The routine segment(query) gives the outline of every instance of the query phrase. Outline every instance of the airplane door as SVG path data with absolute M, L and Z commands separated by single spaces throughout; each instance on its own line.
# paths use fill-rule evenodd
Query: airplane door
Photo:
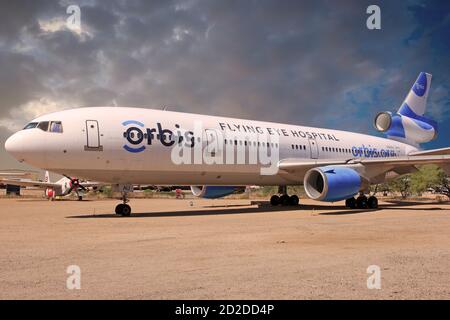
M 310 151 L 311 159 L 318 159 L 319 150 L 318 147 L 317 141 L 315 139 L 309 138 L 308 141 L 309 141 Z
M 85 150 L 88 151 L 101 151 L 104 149 L 103 148 L 100 143 L 100 135 L 98 121 L 96 120 L 86 120 L 86 133 L 87 145 L 85 146 Z
M 219 145 L 220 141 L 219 140 L 218 133 L 213 129 L 207 129 L 205 130 L 206 140 L 207 144 L 206 149 L 207 154 L 212 157 L 220 156 L 221 154 L 221 146 Z

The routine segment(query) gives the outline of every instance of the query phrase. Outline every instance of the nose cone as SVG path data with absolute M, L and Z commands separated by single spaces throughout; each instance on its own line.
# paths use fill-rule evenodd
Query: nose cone
M 45 132 L 42 131 L 42 133 L 38 131 L 33 132 L 33 130 L 23 130 L 16 133 L 9 137 L 5 143 L 5 150 L 12 156 L 20 162 L 25 162 L 31 165 L 38 167 L 43 167 L 44 164 L 45 166 L 47 147 L 49 144 L 45 136 Z
M 19 158 L 22 156 L 23 146 L 23 142 L 19 133 L 15 133 L 17 134 L 14 134 L 6 140 L 5 145 L 5 150 L 11 155 L 17 159 L 20 160 Z

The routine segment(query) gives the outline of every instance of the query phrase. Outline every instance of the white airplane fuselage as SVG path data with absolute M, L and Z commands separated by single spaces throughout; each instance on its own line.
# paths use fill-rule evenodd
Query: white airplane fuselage
M 285 176 L 281 174 L 261 175 L 261 163 L 251 164 L 194 164 L 175 164 L 172 158 L 172 147 L 166 138 L 161 139 L 161 135 L 175 134 L 180 127 L 185 143 L 189 142 L 193 137 L 195 143 L 202 143 L 202 150 L 208 145 L 208 139 L 197 140 L 202 133 L 219 134 L 232 133 L 233 148 L 241 147 L 248 157 L 251 151 L 245 141 L 249 133 L 256 137 L 264 135 L 274 139 L 275 145 L 279 151 L 279 160 L 292 158 L 299 159 L 350 159 L 370 157 L 381 157 L 386 158 L 403 156 L 418 149 L 413 146 L 389 139 L 351 132 L 284 124 L 147 109 L 139 108 L 105 107 L 93 107 L 68 110 L 45 115 L 35 119 L 30 123 L 53 122 L 61 122 L 63 132 L 52 132 L 34 128 L 22 130 L 10 137 L 5 145 L 6 149 L 19 160 L 39 168 L 62 174 L 114 184 L 197 185 L 294 185 L 304 183 L 300 177 Z M 126 138 L 126 129 L 137 127 L 145 135 L 140 138 L 138 131 L 132 129 L 134 145 Z M 200 134 L 194 130 L 199 122 L 202 126 Z M 250 139 L 248 143 L 257 148 L 257 142 Z

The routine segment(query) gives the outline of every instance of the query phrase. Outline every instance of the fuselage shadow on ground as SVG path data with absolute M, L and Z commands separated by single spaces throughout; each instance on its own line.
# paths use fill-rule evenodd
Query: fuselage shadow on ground
M 300 211 L 299 213 L 306 212 L 313 213 L 317 211 L 319 215 L 338 215 L 363 214 L 372 213 L 385 210 L 400 210 L 421 211 L 436 211 L 448 209 L 450 207 L 450 203 L 410 202 L 412 201 L 390 201 L 386 204 L 382 204 L 376 209 L 349 209 L 342 205 L 325 205 L 317 204 L 311 205 L 285 206 L 271 206 L 264 202 L 257 206 L 256 205 L 249 207 L 251 204 L 227 205 L 206 205 L 198 208 L 200 210 L 186 210 L 146 212 L 137 212 L 132 214 L 129 218 L 147 218 L 170 217 L 197 216 L 220 215 L 246 214 L 259 213 L 284 212 Z M 97 218 L 127 218 L 111 213 L 106 212 L 95 214 L 82 214 L 71 216 L 65 218 L 78 218 L 82 219 Z M 438 205 L 441 207 L 424 207 L 422 206 Z

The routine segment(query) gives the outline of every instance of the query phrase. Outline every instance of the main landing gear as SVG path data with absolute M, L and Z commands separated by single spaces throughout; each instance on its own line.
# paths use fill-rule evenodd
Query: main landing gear
M 123 203 L 116 206 L 115 210 L 116 214 L 123 216 L 130 216 L 131 214 L 131 207 L 127 204 L 129 201 L 129 199 L 127 197 L 128 193 L 126 192 L 122 192 L 122 201 Z
M 299 199 L 297 195 L 293 195 L 289 196 L 287 193 L 287 187 L 285 186 L 279 186 L 278 191 L 278 195 L 273 195 L 270 199 L 270 204 L 273 206 L 281 205 L 286 206 L 295 206 L 299 204 Z
M 346 200 L 346 207 L 353 209 L 368 209 L 366 208 L 373 209 L 377 209 L 378 207 L 378 199 L 374 196 L 372 196 L 368 197 L 363 194 L 360 194 L 356 199 L 353 197 Z

